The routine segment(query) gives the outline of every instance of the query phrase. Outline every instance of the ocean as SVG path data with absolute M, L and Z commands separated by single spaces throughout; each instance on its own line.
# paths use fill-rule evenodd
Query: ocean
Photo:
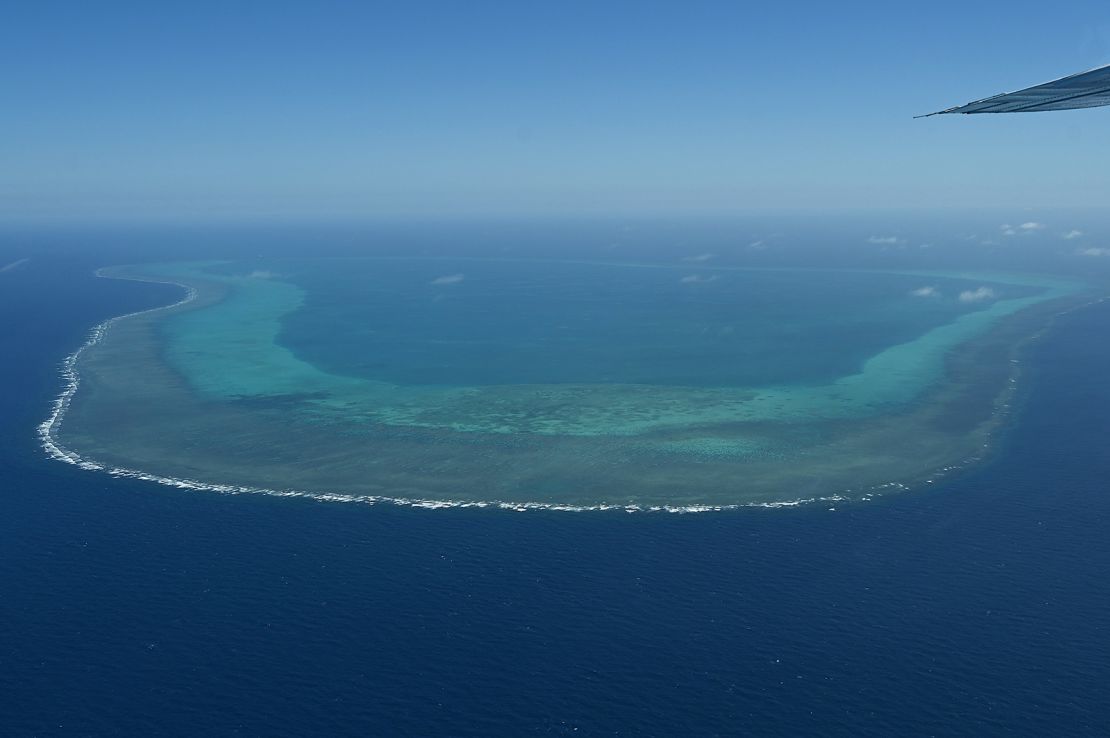
M 800 735 L 1104 735 L 1110 726 L 1105 687 L 1110 676 L 1110 593 L 1107 589 L 1110 456 L 1105 443 L 1110 345 L 1103 341 L 1110 303 L 1095 303 L 1063 315 L 1026 350 L 1016 412 L 985 461 L 937 484 L 861 503 L 689 514 L 476 509 L 438 510 L 197 492 L 82 470 L 47 458 L 35 432 L 61 388 L 60 363 L 102 319 L 167 303 L 171 286 L 97 279 L 94 268 L 144 257 L 145 238 L 8 237 L 1 261 L 31 260 L 0 276 L 0 342 L 7 358 L 0 367 L 0 481 L 6 509 L 0 520 L 0 728 L 3 735 Z

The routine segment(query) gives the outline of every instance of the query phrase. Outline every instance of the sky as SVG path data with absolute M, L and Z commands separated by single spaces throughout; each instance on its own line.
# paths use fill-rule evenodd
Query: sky
M 1104 3 L 958 2 L 903 3 L 583 2 L 54 2 L 44 0 L 7 7 L 0 31 L 0 220 L 192 220 L 463 216 L 741 214 L 765 212 L 1102 206 L 1110 197 L 1110 108 L 1024 115 L 911 117 L 1110 63 L 1110 7 Z

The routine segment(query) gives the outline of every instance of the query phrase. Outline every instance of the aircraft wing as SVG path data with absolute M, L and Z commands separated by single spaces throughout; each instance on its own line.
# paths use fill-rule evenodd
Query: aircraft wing
M 956 114 L 1032 112 L 1096 107 L 1110 104 L 1110 64 L 1014 92 L 1000 94 L 919 117 L 943 114 Z

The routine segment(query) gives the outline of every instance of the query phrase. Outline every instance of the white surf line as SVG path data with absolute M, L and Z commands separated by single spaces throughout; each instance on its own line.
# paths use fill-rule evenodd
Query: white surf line
M 448 500 L 334 493 L 318 493 L 292 489 L 281 490 L 266 488 L 204 482 L 192 479 L 168 477 L 133 469 L 105 464 L 66 448 L 55 436 L 79 386 L 80 379 L 76 366 L 81 354 L 102 340 L 111 326 L 124 319 L 179 307 L 196 299 L 198 292 L 193 286 L 171 280 L 106 274 L 99 268 L 94 274 L 98 277 L 177 285 L 186 291 L 185 297 L 175 303 L 113 317 L 94 327 L 85 343 L 63 361 L 61 375 L 65 382 L 63 390 L 53 403 L 51 414 L 37 427 L 42 447 L 50 457 L 88 471 L 100 471 L 114 477 L 135 479 L 180 489 L 213 492 L 226 495 L 253 494 L 327 502 L 366 504 L 389 504 L 427 509 L 489 508 L 516 511 L 588 512 L 593 511 L 621 511 L 629 513 L 670 513 L 683 514 L 737 510 L 747 508 L 780 509 L 835 502 L 870 501 L 890 490 L 906 491 L 912 487 L 902 482 L 886 482 L 857 491 L 847 490 L 829 495 L 788 500 L 725 504 L 653 505 L 603 503 L 580 505 L 564 503 Z M 989 443 L 984 445 L 984 450 L 960 463 L 943 467 L 922 483 L 927 486 L 950 472 L 966 467 L 982 458 Z
M 37 431 L 44 449 L 52 458 L 77 465 L 83 468 L 100 470 L 105 469 L 104 465 L 85 458 L 62 445 L 56 437 L 56 433 L 69 406 L 79 387 L 80 379 L 76 366 L 80 357 L 86 350 L 99 343 L 112 325 L 125 319 L 149 313 L 169 310 L 189 303 L 197 297 L 197 290 L 189 285 L 169 280 L 151 279 L 135 279 L 135 281 L 177 285 L 185 290 L 186 296 L 174 303 L 116 316 L 100 323 L 91 330 L 88 338 L 78 349 L 63 360 L 61 374 L 64 384 L 63 390 L 53 402 L 50 414 L 38 427 Z M 95 273 L 96 277 L 106 278 L 99 268 Z

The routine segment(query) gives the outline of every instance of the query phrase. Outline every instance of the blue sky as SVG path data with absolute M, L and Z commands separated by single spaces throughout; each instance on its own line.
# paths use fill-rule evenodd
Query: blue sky
M 912 116 L 1110 62 L 1110 9 L 1103 3 L 984 2 L 755 4 L 719 2 L 102 3 L 42 1 L 8 8 L 0 33 L 0 98 L 5 102 L 0 154 L 0 217 L 7 219 L 143 219 L 308 218 L 445 215 L 682 214 L 922 208 L 1100 206 L 1110 198 L 1110 109 L 1005 116 L 949 116 L 913 121 Z

